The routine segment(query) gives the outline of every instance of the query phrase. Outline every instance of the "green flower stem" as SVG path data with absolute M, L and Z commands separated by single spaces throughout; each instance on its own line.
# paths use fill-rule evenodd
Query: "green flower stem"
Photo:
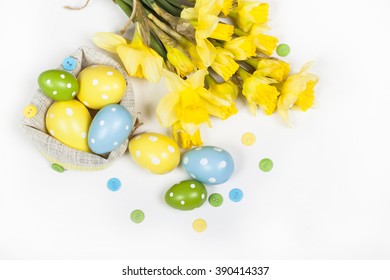
M 181 10 L 171 5 L 171 4 L 164 0 L 142 0 L 142 2 L 146 4 L 150 7 L 155 3 L 158 5 L 163 9 L 171 14 L 175 16 L 180 16 Z
M 213 76 L 209 74 L 205 76 L 205 80 L 209 88 L 213 85 L 217 84 L 217 81 L 212 77 Z
M 257 69 L 258 63 L 259 65 L 259 60 L 253 59 L 252 59 L 245 60 L 245 63 L 251 66 L 256 69 Z
M 166 24 L 160 20 L 155 16 L 151 13 L 148 16 L 150 20 L 152 20 L 155 25 L 157 26 L 166 33 L 170 35 L 173 38 L 181 43 L 184 40 L 186 40 L 185 37 L 175 31 Z
M 236 73 L 237 74 L 240 76 L 243 81 L 244 81 L 248 78 L 251 77 L 251 74 L 245 70 L 241 67 L 240 66 Z
M 234 34 L 238 36 L 247 36 L 248 34 L 248 33 L 237 27 L 235 27 L 234 30 Z
M 158 40 L 156 35 L 152 33 L 150 37 L 150 45 L 158 54 L 164 58 L 168 57 L 167 56 L 167 53 L 165 49 L 159 40 Z M 132 5 L 132 0 L 115 0 L 115 1 L 118 5 L 125 13 L 129 18 L 132 13 L 132 6 L 128 3 L 126 2 L 130 2 Z M 148 13 L 148 11 L 145 12 Z

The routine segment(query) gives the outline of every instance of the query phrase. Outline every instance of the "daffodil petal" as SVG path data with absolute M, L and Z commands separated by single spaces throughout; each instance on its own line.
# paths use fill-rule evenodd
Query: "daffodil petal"
M 196 39 L 197 43 L 196 48 L 198 54 L 202 61 L 206 68 L 207 67 L 208 67 L 213 63 L 216 56 L 216 51 L 214 46 L 211 42 L 206 39 L 202 39 L 198 38 Z
M 100 48 L 112 53 L 117 53 L 117 47 L 120 45 L 126 45 L 127 43 L 125 39 L 121 36 L 113 33 L 105 32 L 98 32 L 100 33 L 96 33 L 91 40 L 95 43 L 94 44 Z
M 176 74 L 170 71 L 163 69 L 162 72 L 165 79 L 166 88 L 167 87 L 169 92 L 179 92 L 183 91 L 187 88 L 189 87 L 188 82 L 182 79 Z
M 156 113 L 158 117 L 159 121 L 163 127 L 169 127 L 178 121 L 178 117 L 175 108 L 179 102 L 180 100 L 180 96 L 176 93 L 168 93 L 162 98 L 161 99 L 156 109 Z
M 202 87 L 204 86 L 204 81 L 205 77 L 208 73 L 209 72 L 205 69 L 201 69 L 195 72 L 195 73 L 188 77 L 187 81 L 195 88 Z

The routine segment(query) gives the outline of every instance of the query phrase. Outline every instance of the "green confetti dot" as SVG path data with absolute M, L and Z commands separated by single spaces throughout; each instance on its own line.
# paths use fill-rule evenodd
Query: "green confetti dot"
M 139 224 L 137 223 L 142 223 L 144 220 L 145 216 L 143 211 L 138 209 L 137 209 L 133 211 L 132 210 L 130 217 L 130 218 L 133 222 Z
M 277 54 L 281 57 L 286 57 L 290 52 L 290 47 L 286 44 L 282 44 L 278 45 L 278 46 L 276 50 Z
M 259 166 L 260 170 L 264 171 L 262 172 L 267 172 L 271 171 L 273 167 L 273 163 L 272 160 L 268 159 L 269 158 L 265 158 L 263 159 L 259 162 Z
M 211 206 L 212 205 L 214 207 L 218 207 L 222 205 L 223 203 L 223 196 L 221 194 L 217 193 L 213 193 L 212 196 L 211 194 L 208 200 Z
M 65 169 L 60 165 L 55 163 L 53 163 L 51 167 L 53 167 L 51 168 L 57 172 L 62 173 L 63 173 Z

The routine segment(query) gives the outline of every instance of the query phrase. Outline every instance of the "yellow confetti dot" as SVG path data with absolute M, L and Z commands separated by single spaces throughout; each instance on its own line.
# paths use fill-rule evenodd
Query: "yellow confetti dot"
M 246 146 L 251 146 L 255 143 L 256 139 L 255 135 L 253 133 L 249 132 L 248 132 L 244 134 L 243 134 L 241 139 L 242 143 Z
M 23 113 L 26 118 L 32 118 L 36 115 L 37 111 L 37 108 L 33 105 L 29 105 L 24 108 Z
M 193 222 L 192 226 L 194 230 L 194 231 L 198 232 L 202 232 L 206 230 L 207 226 L 207 224 L 205 220 L 203 219 L 197 219 Z

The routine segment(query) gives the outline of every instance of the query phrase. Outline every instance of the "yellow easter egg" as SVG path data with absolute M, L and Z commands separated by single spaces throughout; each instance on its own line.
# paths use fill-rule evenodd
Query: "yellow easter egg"
M 146 169 L 155 174 L 163 174 L 167 173 L 171 171 L 178 166 L 180 159 L 180 151 L 175 141 L 168 137 L 164 135 L 155 133 L 145 133 L 135 137 L 130 140 L 129 145 L 129 150 L 132 157 L 137 164 L 141 167 Z
M 106 105 L 120 102 L 124 95 L 126 90 L 126 81 L 123 75 L 119 71 L 112 67 L 104 65 L 95 65 L 84 68 L 80 73 L 77 78 L 79 82 L 79 92 L 77 97 L 86 107 L 93 109 L 100 109 Z
M 88 109 L 83 104 L 76 100 L 72 99 L 67 101 L 58 101 L 53 103 L 49 108 L 46 115 L 46 127 L 49 134 L 64 144 L 72 148 L 87 152 L 90 152 L 87 139 L 88 139 L 87 135 L 92 119 Z

